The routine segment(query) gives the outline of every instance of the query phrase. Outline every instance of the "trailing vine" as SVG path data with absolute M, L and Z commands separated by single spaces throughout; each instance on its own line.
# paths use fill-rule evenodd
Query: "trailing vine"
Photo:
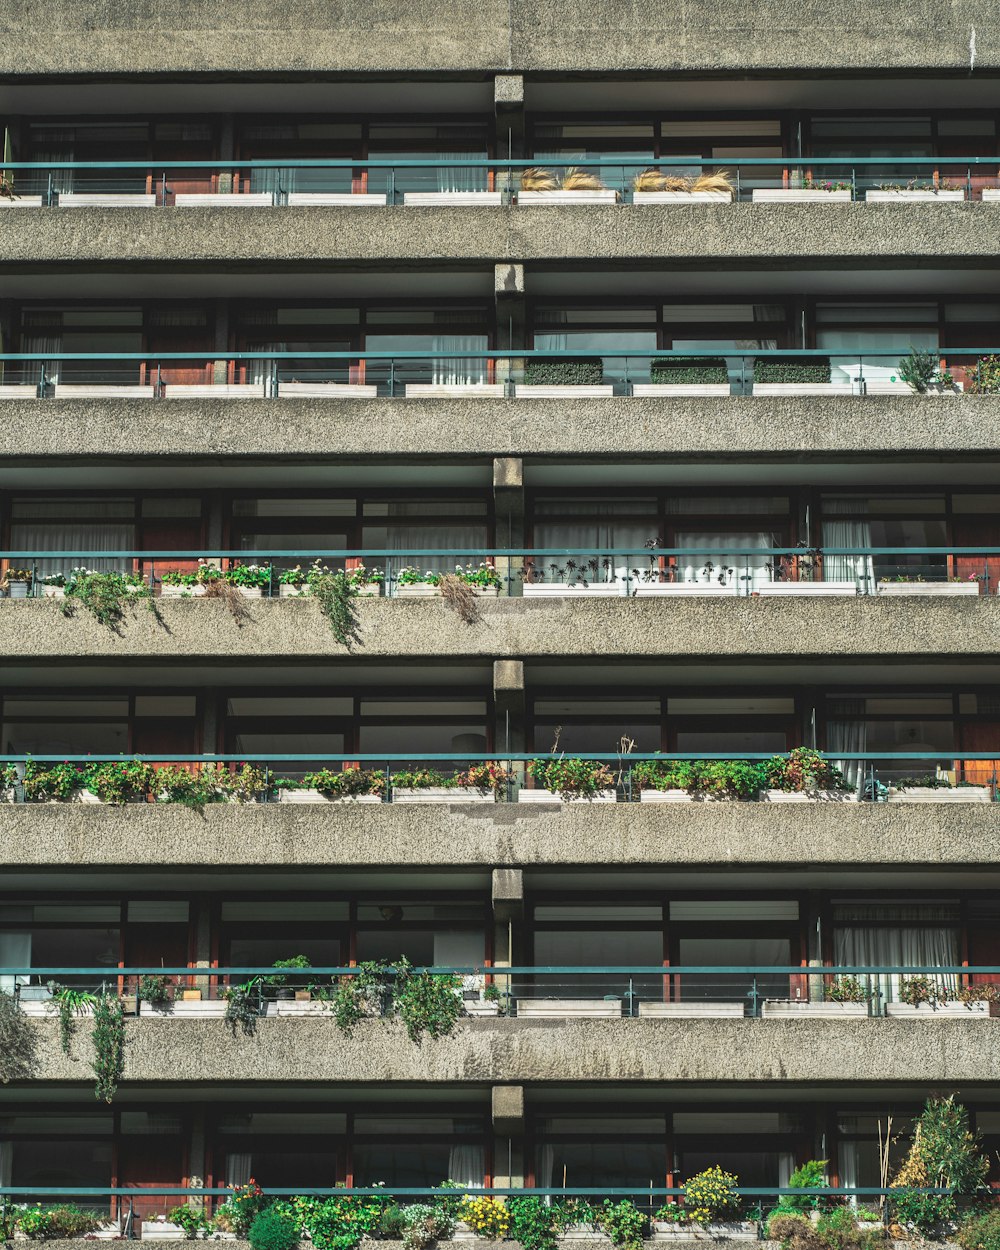
M 0 990 L 0 1084 L 6 1084 L 13 1080 L 29 1079 L 36 1069 L 35 1032 L 15 996 Z
M 77 1017 L 81 1016 L 96 1003 L 95 996 L 87 992 L 49 982 L 51 997 L 45 1008 L 58 1015 L 60 1043 L 63 1054 L 70 1056 Z
M 96 1078 L 95 1097 L 111 1104 L 124 1071 L 125 1032 L 123 1003 L 116 995 L 100 994 L 94 1002 L 94 1023 L 92 1037 L 94 1052 L 93 1067 Z
M 454 975 L 434 975 L 425 972 L 418 974 L 411 972 L 408 961 L 402 960 L 396 966 L 393 998 L 395 1010 L 403 1022 L 410 1040 L 418 1044 L 425 1032 L 435 1039 L 449 1035 L 461 1014 L 462 1002 L 460 997 L 461 979 Z
M 124 618 L 126 606 L 144 600 L 149 610 L 157 614 L 150 588 L 144 583 L 140 574 L 124 574 L 116 571 L 98 572 L 81 569 L 72 572 L 67 578 L 64 597 L 60 602 L 60 608 L 64 616 L 71 617 L 79 605 L 91 612 L 99 623 L 117 632 Z
M 349 650 L 353 644 L 360 642 L 359 624 L 353 602 L 357 594 L 357 587 L 347 572 L 325 570 L 310 572 L 308 583 L 322 613 L 329 623 L 333 634 L 337 641 Z
M 230 986 L 224 993 L 226 1008 L 224 1019 L 234 1038 L 240 1030 L 247 1037 L 254 1037 L 262 1006 L 260 978 L 254 978 L 241 985 Z

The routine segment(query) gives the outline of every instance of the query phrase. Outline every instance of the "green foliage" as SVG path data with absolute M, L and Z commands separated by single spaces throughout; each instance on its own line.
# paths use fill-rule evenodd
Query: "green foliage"
M 615 788 L 615 777 L 606 763 L 562 756 L 536 758 L 527 764 L 528 775 L 543 788 L 557 792 L 563 800 L 576 797 L 591 799 L 600 791 Z
M 827 1160 L 810 1160 L 793 1171 L 788 1181 L 787 1188 L 805 1189 L 828 1188 L 826 1177 Z M 784 1195 L 778 1205 L 788 1210 L 801 1212 L 818 1208 L 821 1202 L 817 1196 L 806 1196 Z
M 689 1220 L 704 1227 L 716 1220 L 735 1217 L 738 1209 L 738 1195 L 736 1191 L 739 1185 L 738 1177 L 724 1171 L 719 1165 L 714 1165 L 684 1182 L 685 1211 Z
M 168 1220 L 183 1229 L 187 1240 L 195 1240 L 208 1234 L 212 1226 L 211 1221 L 207 1220 L 202 1209 L 188 1204 L 184 1204 L 172 1208 L 167 1215 Z
M 14 995 L 0 989 L 0 1084 L 6 1084 L 13 1080 L 22 1080 L 30 1078 L 36 1070 L 36 1035 L 32 1026 Z
M 728 384 L 729 380 L 728 369 L 724 358 L 673 357 L 654 359 L 650 365 L 652 383 L 681 385 Z
M 101 1219 L 92 1211 L 86 1211 L 71 1203 L 66 1203 L 48 1207 L 38 1204 L 26 1208 L 21 1212 L 19 1222 L 20 1231 L 30 1240 L 46 1240 L 80 1238 L 97 1231 Z
M 455 783 L 453 778 L 435 769 L 424 768 L 413 770 L 401 769 L 393 772 L 392 779 L 394 786 L 398 788 L 417 789 L 424 789 L 436 787 L 452 787 Z
M 971 1212 L 962 1220 L 955 1238 L 962 1250 L 1000 1250 L 1000 1207 L 993 1206 L 984 1210 Z
M 898 367 L 900 378 L 909 385 L 914 392 L 922 394 L 927 392 L 931 386 L 953 386 L 951 375 L 941 372 L 939 358 L 931 352 L 918 350 L 911 347 L 909 356 L 899 360 Z
M 630 1199 L 622 1199 L 616 1203 L 606 1198 L 598 1213 L 598 1224 L 608 1235 L 613 1245 L 621 1250 L 641 1250 L 647 1222 L 645 1215 L 639 1211 Z
M 870 1228 L 858 1229 L 857 1222 L 865 1217 L 861 1210 L 845 1205 L 820 1215 L 815 1225 L 806 1215 L 779 1207 L 767 1219 L 767 1238 L 780 1243 L 782 1250 L 875 1250 L 885 1242 L 885 1231 L 874 1222 Z
M 980 358 L 972 368 L 967 371 L 966 393 L 973 394 L 995 394 L 1000 393 L 1000 356 L 992 355 Z
M 272 575 L 272 567 L 264 565 L 250 564 L 246 565 L 236 565 L 222 572 L 222 579 L 227 583 L 233 586 L 249 589 L 268 589 L 271 583 Z
M 124 618 L 126 608 L 142 600 L 150 610 L 155 612 L 151 591 L 139 574 L 124 574 L 116 571 L 96 572 L 83 569 L 73 569 L 66 581 L 65 596 L 59 603 L 63 616 L 71 617 L 79 605 L 89 611 L 99 623 L 117 632 Z
M 754 365 L 754 383 L 785 384 L 829 384 L 831 375 L 829 358 L 820 359 L 792 358 L 777 357 L 768 359 L 757 359 Z
M 123 804 L 130 801 L 145 799 L 151 791 L 157 779 L 156 769 L 151 765 L 137 760 L 103 762 L 87 770 L 85 784 L 86 788 L 106 803 Z
M 393 986 L 393 1001 L 395 1010 L 402 1020 L 410 1040 L 419 1044 L 424 1033 L 435 1039 L 450 1035 L 462 1011 L 461 979 L 454 975 L 433 975 L 427 972 L 418 974 L 410 972 L 408 961 L 402 960 L 395 966 L 398 970 Z
M 633 782 L 641 789 L 669 790 L 678 789 L 702 799 L 735 799 L 748 800 L 756 798 L 766 783 L 767 777 L 764 764 L 747 761 L 687 761 L 649 760 L 637 762 L 632 771 Z
M 898 1221 L 923 1233 L 934 1233 L 944 1224 L 955 1219 L 957 1214 L 956 1197 L 973 1195 L 983 1187 L 988 1169 L 988 1161 L 980 1152 L 980 1138 L 970 1130 L 967 1110 L 952 1097 L 935 1096 L 928 1099 L 915 1127 L 909 1153 L 890 1185 L 901 1192 L 892 1199 Z M 948 1187 L 952 1192 L 944 1195 L 912 1193 L 905 1189 Z
M 900 1001 L 911 1006 L 928 1005 L 932 1007 L 947 1003 L 948 999 L 947 989 L 943 982 L 928 974 L 915 974 L 910 976 L 903 976 L 900 981 L 899 994 Z
M 231 1195 L 217 1213 L 215 1223 L 220 1230 L 233 1232 L 238 1238 L 246 1238 L 250 1227 L 259 1212 L 269 1207 L 274 1203 L 274 1199 L 266 1196 L 252 1177 L 245 1185 L 235 1187 Z
M 352 600 L 357 596 L 359 587 L 346 572 L 325 570 L 315 574 L 311 572 L 308 581 L 311 591 L 328 623 L 335 638 L 340 644 L 348 649 L 354 644 L 360 642 L 359 624 Z
M 92 1040 L 94 1050 L 93 1067 L 96 1079 L 95 1096 L 109 1104 L 112 1102 L 123 1074 L 125 1037 L 123 1002 L 116 995 L 102 994 L 95 999 L 93 1011 L 94 1017 Z
M 82 766 L 66 763 L 57 763 L 44 768 L 30 759 L 26 761 L 23 781 L 25 801 L 43 802 L 53 800 L 68 801 L 77 789 L 84 787 L 87 777 L 87 770 Z
M 532 385 L 597 385 L 603 382 L 603 363 L 601 359 L 581 358 L 570 358 L 547 360 L 539 358 L 529 360 L 525 363 L 524 374 L 524 383 Z
M 337 770 L 323 769 L 316 772 L 304 774 L 303 783 L 306 787 L 314 788 L 327 799 L 345 798 L 371 794 L 384 795 L 386 787 L 386 777 L 384 772 L 376 770 L 350 769 Z
M 252 978 L 243 984 L 230 986 L 224 993 L 226 1004 L 224 1020 L 234 1039 L 240 1031 L 247 1037 L 253 1037 L 262 1011 L 261 983 L 259 978 Z
M 382 1014 L 391 993 L 388 976 L 377 962 L 365 962 L 358 965 L 356 974 L 340 976 L 328 998 L 329 1007 L 338 1028 L 347 1035 L 363 1019 Z
M 282 1209 L 275 1205 L 258 1213 L 249 1228 L 248 1238 L 252 1250 L 295 1250 L 300 1240 L 300 1228 L 294 1216 L 288 1211 Z
M 307 956 L 297 955 L 287 959 L 275 960 L 272 965 L 275 969 L 290 971 L 295 970 L 303 970 L 311 967 L 311 962 Z M 266 985 L 280 987 L 288 984 L 289 978 L 282 971 L 266 977 Z M 303 978 L 291 978 L 295 984 L 303 984 Z
M 821 752 L 805 747 L 792 749 L 786 756 L 774 756 L 766 765 L 767 788 L 789 792 L 832 791 L 846 788 L 842 773 Z
M 341 1197 L 318 1198 L 294 1197 L 290 1204 L 298 1218 L 301 1229 L 307 1233 L 318 1250 L 355 1250 L 363 1237 L 372 1235 L 377 1229 L 381 1220 L 384 1200 L 374 1196 L 359 1196 L 345 1195 Z
M 825 990 L 825 1000 L 830 1002 L 851 1003 L 861 1003 L 868 1002 L 871 997 L 871 990 L 855 976 L 843 974 L 835 977 Z
M 45 1006 L 48 1011 L 58 1014 L 60 1030 L 60 1046 L 65 1055 L 70 1055 L 72 1042 L 77 1017 L 85 1014 L 96 1002 L 96 997 L 88 992 L 50 982 L 48 987 L 52 996 Z
M 521 1244 L 522 1250 L 556 1250 L 558 1234 L 563 1230 L 568 1222 L 565 1204 L 554 1198 L 549 1206 L 541 1197 L 513 1196 L 508 1199 L 507 1206 L 510 1217 L 510 1237 Z

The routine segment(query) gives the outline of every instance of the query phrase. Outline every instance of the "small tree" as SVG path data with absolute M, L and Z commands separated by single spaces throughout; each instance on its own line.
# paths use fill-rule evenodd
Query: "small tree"
M 979 1136 L 970 1130 L 967 1110 L 951 1097 L 934 1096 L 928 1100 L 916 1124 L 908 1155 L 891 1183 L 891 1188 L 949 1188 L 949 1194 L 900 1193 L 894 1201 L 898 1221 L 926 1233 L 933 1232 L 942 1224 L 955 1218 L 957 1214 L 956 1196 L 973 1194 L 983 1186 L 989 1162 L 981 1153 Z

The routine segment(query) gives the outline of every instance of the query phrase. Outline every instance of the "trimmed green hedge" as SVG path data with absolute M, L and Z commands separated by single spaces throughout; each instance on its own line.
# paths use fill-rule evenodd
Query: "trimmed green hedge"
M 724 358 L 673 357 L 656 359 L 651 362 L 651 383 L 658 384 L 694 385 L 699 384 L 728 384 L 729 380 L 728 370 Z
M 584 358 L 567 358 L 555 360 L 533 359 L 525 362 L 524 379 L 525 384 L 540 385 L 594 385 L 601 384 L 603 380 L 603 364 L 600 359 Z
M 821 359 L 788 358 L 772 358 L 767 360 L 757 359 L 754 368 L 754 382 L 767 383 L 792 384 L 796 383 L 823 384 L 830 382 L 831 368 L 829 358 Z

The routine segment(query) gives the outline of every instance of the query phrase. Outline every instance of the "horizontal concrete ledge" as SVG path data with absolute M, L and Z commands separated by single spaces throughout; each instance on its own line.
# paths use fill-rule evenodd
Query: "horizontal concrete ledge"
M 564 865 L 618 868 L 653 865 L 687 866 L 880 866 L 911 867 L 1000 864 L 1000 805 L 780 804 L 718 802 L 686 805 L 592 804 L 542 805 L 358 805 L 354 804 L 209 806 L 199 812 L 180 806 L 0 805 L 0 861 L 7 870 L 90 868 L 156 864 L 158 868 L 216 868 L 249 863 L 265 868 L 468 867 Z
M 410 1043 L 401 1024 L 393 1020 L 365 1020 L 346 1037 L 329 1017 L 260 1019 L 254 1037 L 232 1036 L 223 1019 L 133 1019 L 126 1022 L 125 1080 L 155 1085 L 316 1081 L 353 1083 L 374 1081 L 466 1084 L 565 1082 L 794 1082 L 963 1084 L 1000 1081 L 1000 1021 L 994 1019 L 797 1021 L 744 1019 L 674 1020 L 617 1019 L 545 1021 L 508 1019 L 460 1020 L 451 1036 Z M 92 1048 L 86 1019 L 80 1022 L 69 1058 L 59 1049 L 57 1020 L 36 1020 L 40 1082 L 87 1081 Z
M 965 265 L 996 262 L 995 244 L 1000 207 L 983 203 L 847 204 L 740 203 L 705 204 L 512 207 L 305 207 L 295 208 L 255 207 L 26 209 L 6 212 L 0 240 L 0 268 L 12 270 L 48 265 L 128 268 L 182 264 L 313 266 L 359 263 L 391 269 L 406 261 L 431 269 L 448 263 L 479 264 L 544 261 L 693 264 L 723 262 L 727 269 L 760 265 L 800 268 L 849 260 L 867 269 L 916 261 Z
M 751 457 L 800 459 L 931 456 L 947 460 L 975 454 L 978 458 L 1000 454 L 1000 396 L 912 396 L 711 398 L 507 399 L 182 399 L 157 401 L 120 399 L 0 400 L 0 458 L 6 464 L 63 457 L 78 465 L 80 458 L 194 462 L 306 457 L 332 462 L 359 457 L 403 457 L 417 460 L 501 456 L 554 456 L 601 460 L 639 456 L 704 457 L 730 462 Z
M 155 613 L 142 604 L 128 606 L 117 631 L 102 625 L 82 606 L 68 619 L 54 599 L 0 600 L 0 656 L 23 662 L 114 659 L 201 660 L 363 658 L 506 657 L 599 657 L 648 659 L 670 657 L 880 657 L 995 656 L 1000 653 L 1000 597 L 922 598 L 918 597 L 770 598 L 594 598 L 580 597 L 482 600 L 479 621 L 468 625 L 442 600 L 357 599 L 358 641 L 349 652 L 335 637 L 315 600 L 248 600 L 245 620 L 239 622 L 221 601 L 198 599 L 156 599 Z
M 866 3 L 862 0 L 810 0 L 791 9 L 785 0 L 762 0 L 751 7 L 734 0 L 695 0 L 665 7 L 656 0 L 465 0 L 374 0 L 331 6 L 323 0 L 289 0 L 280 17 L 250 0 L 153 0 L 124 6 L 107 0 L 55 0 L 41 8 L 26 0 L 7 0 L 0 74 L 12 76 L 158 73 L 197 74 L 429 72 L 507 69 L 541 73 L 639 71 L 762 72 L 768 70 L 925 70 L 971 72 L 970 29 L 976 27 L 975 69 L 981 72 L 1000 66 L 1000 31 L 996 14 L 977 0 Z

